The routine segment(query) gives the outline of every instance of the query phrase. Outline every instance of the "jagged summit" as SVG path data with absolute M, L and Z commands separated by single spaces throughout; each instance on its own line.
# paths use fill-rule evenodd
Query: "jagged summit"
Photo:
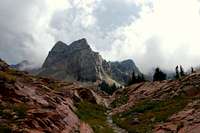
M 139 69 L 136 67 L 134 66 L 136 66 L 133 60 L 129 59 L 119 62 L 120 61 L 112 62 L 110 63 L 116 66 L 121 67 L 123 67 L 121 68 L 125 71 L 134 70 L 137 72 L 139 72 Z
M 68 45 L 62 42 L 61 41 L 57 42 L 50 52 L 43 65 L 41 71 L 38 75 L 51 77 L 62 80 L 73 80 L 86 81 L 90 81 L 94 82 L 100 80 L 104 80 L 110 82 L 127 83 L 130 78 L 134 70 L 136 73 L 140 73 L 138 68 L 136 67 L 134 62 L 132 60 L 128 60 L 120 62 L 109 62 L 105 61 L 99 53 L 93 51 L 85 38 L 72 42 L 70 45 Z
M 129 59 L 128 59 L 126 60 L 125 60 L 120 63 L 121 65 L 124 69 L 125 70 L 130 71 L 128 70 L 133 70 L 133 69 L 137 72 L 139 72 L 139 69 L 137 67 L 133 67 L 136 66 L 136 65 L 133 60 Z
M 58 41 L 54 46 L 51 51 L 60 52 L 61 52 L 65 50 L 76 50 L 87 49 L 91 49 L 86 39 L 84 38 L 81 39 L 73 42 L 69 45 L 68 45 L 61 41 Z
M 89 46 L 88 41 L 87 43 L 87 39 L 83 38 L 81 39 L 80 39 L 71 43 L 70 45 L 74 45 L 83 46 Z
M 133 60 L 132 59 L 128 59 L 121 62 L 124 63 L 129 63 L 134 64 Z
M 58 41 L 54 46 L 51 51 L 61 51 L 67 48 L 68 47 L 64 42 L 60 41 Z
M 84 50 L 82 49 L 92 50 L 89 45 L 86 39 L 84 38 L 79 40 L 78 40 L 71 43 L 69 46 L 71 50 Z
M 68 45 L 61 41 L 58 41 L 54 46 L 50 52 L 62 53 L 69 54 L 75 51 L 78 51 L 86 49 L 88 50 L 92 50 L 89 45 L 86 39 L 85 38 L 75 41 Z

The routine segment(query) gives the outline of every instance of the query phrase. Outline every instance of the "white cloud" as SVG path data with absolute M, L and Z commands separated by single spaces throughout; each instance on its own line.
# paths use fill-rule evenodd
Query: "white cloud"
M 198 51 L 200 50 L 200 40 L 199 36 L 200 32 L 200 25 L 199 27 L 200 20 L 199 9 L 200 11 L 199 1 L 195 0 L 155 0 L 152 4 L 153 9 L 149 10 L 145 10 L 147 9 L 146 5 L 140 13 L 140 18 L 133 22 L 129 25 L 122 27 L 118 29 L 120 33 L 119 36 L 124 36 L 125 39 L 121 42 L 121 45 L 114 48 L 113 50 L 116 51 L 121 48 L 121 57 L 124 58 L 134 57 L 141 68 L 145 71 L 149 70 L 151 67 L 160 66 L 166 69 L 171 69 L 178 64 L 182 64 L 188 68 L 192 65 L 198 65 L 200 60 L 200 55 Z M 150 41 L 152 38 L 159 41 L 157 45 L 159 45 L 159 49 Z M 117 59 L 115 57 L 111 55 L 111 58 Z M 153 45 L 154 47 L 148 46 Z M 120 58 L 119 55 L 117 58 Z
M 175 65 L 182 64 L 187 68 L 193 65 L 199 65 L 200 59 L 200 36 L 200 14 L 200 4 L 198 0 L 113 0 L 33 0 L 28 2 L 25 0 L 17 0 L 14 2 L 11 0 L 0 0 L 0 57 L 5 59 L 10 63 L 15 63 L 25 59 L 35 60 L 37 64 L 41 64 L 56 41 L 61 40 L 69 43 L 80 38 L 85 37 L 94 49 L 102 54 L 105 59 L 112 60 L 121 60 L 129 58 L 134 59 L 141 69 L 145 72 L 156 66 L 160 66 L 165 69 L 173 69 Z
M 63 2 L 66 0 L 57 0 L 58 4 L 54 1 L 44 0 L 34 0 L 30 1 L 24 0 L 1 0 L 0 3 L 0 57 L 4 59 L 9 63 L 17 63 L 25 59 L 33 61 L 36 66 L 41 65 L 47 55 L 49 50 L 53 45 L 55 38 L 52 34 L 52 30 L 49 26 L 50 21 L 53 13 L 58 10 L 61 10 L 67 7 L 67 2 Z

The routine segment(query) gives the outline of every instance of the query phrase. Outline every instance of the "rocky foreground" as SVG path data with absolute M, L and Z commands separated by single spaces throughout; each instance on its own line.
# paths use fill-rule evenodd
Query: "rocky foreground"
M 90 84 L 84 84 L 77 82 L 64 82 L 51 79 L 33 76 L 30 75 L 25 72 L 21 72 L 10 68 L 4 61 L 0 60 L 0 133 L 8 132 L 25 133 L 97 133 L 119 133 L 123 132 L 138 133 L 146 133 L 150 132 L 161 133 L 200 133 L 200 73 L 195 73 L 185 77 L 183 79 L 175 81 L 149 82 L 136 84 L 117 91 L 111 97 L 98 90 L 96 85 Z
M 81 120 L 78 116 L 80 106 L 85 106 L 85 103 L 92 111 L 93 103 L 94 105 L 106 103 L 103 98 L 99 96 L 94 92 L 92 87 L 88 86 L 86 89 L 83 85 L 76 83 L 70 83 L 57 81 L 50 79 L 31 76 L 24 72 L 20 72 L 9 68 L 9 66 L 4 62 L 0 60 L 0 133 L 9 132 L 45 133 L 73 133 L 77 132 L 86 133 L 92 133 L 93 129 L 88 124 Z M 96 131 L 101 131 L 97 125 Z M 87 100 L 88 102 L 82 103 Z M 104 129 L 104 127 L 101 128 Z

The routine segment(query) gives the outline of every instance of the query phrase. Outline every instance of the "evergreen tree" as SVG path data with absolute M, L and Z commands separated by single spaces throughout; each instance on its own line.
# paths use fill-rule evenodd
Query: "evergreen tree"
M 191 67 L 191 73 L 195 73 L 194 69 L 195 68 Z
M 180 79 L 179 67 L 177 65 L 175 69 L 176 74 L 175 77 L 176 79 Z
M 159 81 L 160 75 L 160 69 L 158 68 L 156 68 L 155 71 L 153 78 L 153 81 Z
M 115 83 L 112 83 L 114 84 L 110 87 L 111 89 L 110 93 L 113 94 L 113 92 L 114 92 L 118 89 Z
M 153 78 L 153 81 L 159 81 L 166 80 L 167 75 L 163 72 L 159 69 L 161 68 L 156 68 L 155 71 Z
M 135 83 L 136 83 L 137 78 L 136 77 L 134 70 L 132 74 L 132 80 L 131 78 L 132 84 Z
M 107 81 L 102 81 L 101 85 L 100 83 L 99 86 L 101 90 L 106 92 L 107 90 L 108 92 L 109 86 L 106 82 Z
M 135 72 L 133 70 L 132 75 L 132 76 L 130 80 L 129 81 L 128 85 L 132 85 L 132 84 L 136 83 L 137 77 L 136 79 Z
M 107 81 L 102 81 L 101 85 L 100 83 L 99 85 L 100 89 L 110 95 L 114 94 L 112 93 L 114 92 L 118 89 L 115 83 L 111 86 L 107 83 L 105 82 Z
M 180 76 L 183 77 L 186 75 L 182 66 L 181 64 L 180 66 Z
M 144 82 L 145 80 L 144 75 L 143 74 L 139 74 L 137 77 L 136 81 L 138 82 L 136 83 Z
M 131 85 L 137 83 L 144 82 L 145 80 L 144 75 L 142 74 L 138 74 L 137 77 L 133 71 L 132 76 L 132 77 L 129 82 L 128 85 Z

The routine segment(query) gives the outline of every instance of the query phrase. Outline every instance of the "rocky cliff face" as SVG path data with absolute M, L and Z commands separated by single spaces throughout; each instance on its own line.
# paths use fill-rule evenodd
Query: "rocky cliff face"
M 130 78 L 132 72 L 135 71 L 137 72 L 135 73 L 139 73 L 139 71 L 132 60 L 129 60 L 121 62 L 108 62 L 102 58 L 99 54 L 99 53 L 92 51 L 85 38 L 80 40 L 76 41 L 69 45 L 64 44 L 63 42 L 59 42 L 55 44 L 55 45 L 50 52 L 43 65 L 39 75 L 45 76 L 49 76 L 57 79 L 66 80 L 90 81 L 94 82 L 98 80 L 104 80 L 110 82 L 114 82 L 114 80 L 121 83 L 127 83 Z

